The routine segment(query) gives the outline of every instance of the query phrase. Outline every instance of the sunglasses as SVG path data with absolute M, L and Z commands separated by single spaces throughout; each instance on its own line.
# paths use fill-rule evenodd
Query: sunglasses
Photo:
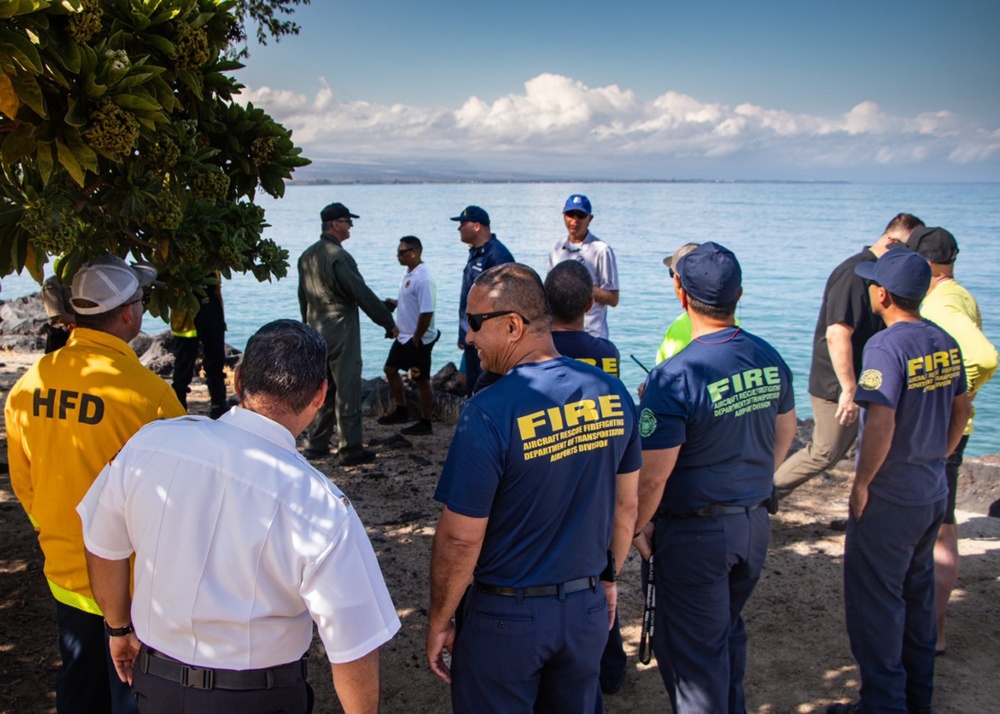
M 530 324 L 530 321 L 518 312 L 513 310 L 491 312 L 476 314 L 470 313 L 466 313 L 466 317 L 469 323 L 471 331 L 478 332 L 481 328 L 484 322 L 493 318 L 510 314 L 515 314 L 520 317 L 524 324 Z
M 569 211 L 564 214 L 572 218 L 579 220 L 586 218 L 589 215 L 580 211 Z
M 406 254 L 416 249 L 413 248 L 407 248 L 409 249 L 399 250 L 397 252 L 397 256 L 401 256 Z
M 133 300 L 123 304 L 125 306 L 129 306 L 136 303 L 141 302 L 144 307 L 148 305 L 152 295 L 148 293 L 144 293 L 143 296 L 135 300 Z

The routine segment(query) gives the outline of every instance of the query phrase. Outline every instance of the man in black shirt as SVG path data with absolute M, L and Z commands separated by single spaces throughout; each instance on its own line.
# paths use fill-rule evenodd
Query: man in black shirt
M 853 270 L 861 262 L 873 262 L 895 245 L 905 242 L 913 228 L 924 225 L 923 221 L 911 214 L 900 213 L 891 220 L 876 243 L 844 261 L 834 269 L 827 281 L 815 332 L 809 383 L 809 390 L 814 418 L 814 427 L 811 443 L 785 460 L 774 476 L 775 485 L 780 496 L 787 496 L 791 491 L 844 458 L 857 436 L 859 408 L 854 401 L 863 348 L 869 338 L 884 327 L 882 320 L 873 314 L 865 282 Z

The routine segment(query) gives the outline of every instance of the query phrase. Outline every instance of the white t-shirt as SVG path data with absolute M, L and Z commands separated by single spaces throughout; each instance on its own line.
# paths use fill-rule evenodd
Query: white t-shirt
M 396 312 L 396 323 L 399 330 L 398 341 L 403 345 L 413 337 L 421 313 L 431 313 L 435 312 L 436 288 L 424 263 L 420 263 L 404 275 L 400 284 Z M 430 325 L 422 338 L 422 344 L 431 344 L 437 337 L 437 331 L 434 327 L 434 320 L 432 316 Z
M 216 421 L 190 416 L 151 423 L 138 432 L 103 470 L 78 507 L 86 548 L 103 559 L 120 560 L 135 552 L 132 621 L 138 638 L 149 646 L 190 665 L 240 670 L 263 668 L 298 660 L 309 648 L 315 620 L 331 663 L 353 662 L 388 641 L 401 627 L 366 531 L 347 497 L 295 450 L 295 439 L 285 427 L 254 412 L 236 407 Z
M 584 264 L 590 271 L 595 287 L 611 291 L 619 291 L 618 273 L 615 256 L 610 246 L 589 231 L 582 243 L 572 243 L 568 237 L 556 242 L 550 251 L 548 259 L 548 270 L 561 261 L 573 259 Z M 584 328 L 587 333 L 605 339 L 609 338 L 607 319 L 607 305 L 600 304 L 595 301 L 592 307 L 585 315 Z

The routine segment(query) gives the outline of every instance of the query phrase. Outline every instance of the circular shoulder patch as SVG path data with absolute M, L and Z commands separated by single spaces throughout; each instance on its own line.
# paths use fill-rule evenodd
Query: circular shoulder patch
M 653 434 L 656 429 L 657 421 L 655 414 L 648 408 L 644 408 L 640 414 L 640 420 L 639 424 L 641 437 L 647 437 Z
M 883 378 L 881 371 L 873 369 L 868 369 L 862 373 L 859 380 L 859 384 L 863 389 L 872 391 L 880 388 L 882 384 Z

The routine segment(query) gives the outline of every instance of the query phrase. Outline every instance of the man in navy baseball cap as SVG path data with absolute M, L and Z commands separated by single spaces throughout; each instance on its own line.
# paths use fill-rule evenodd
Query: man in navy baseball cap
M 677 269 L 681 276 L 681 285 L 690 297 L 706 305 L 713 306 L 726 306 L 737 303 L 742 294 L 742 276 L 741 267 L 735 255 L 728 249 L 714 242 L 705 242 L 679 259 Z
M 864 279 L 871 281 L 884 288 L 891 294 L 908 301 L 920 302 L 926 294 L 931 281 L 931 270 L 926 260 L 918 254 L 907 250 L 890 250 L 875 262 L 860 263 L 855 268 L 855 273 Z

